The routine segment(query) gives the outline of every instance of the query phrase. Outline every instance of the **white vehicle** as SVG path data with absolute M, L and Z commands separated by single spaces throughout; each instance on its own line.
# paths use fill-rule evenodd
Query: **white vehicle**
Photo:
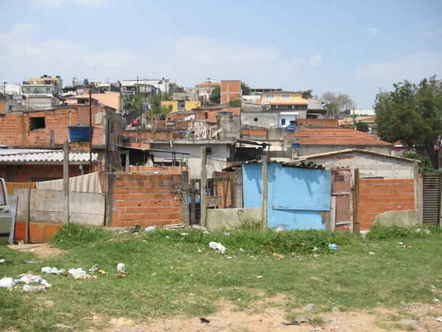
M 4 179 L 0 178 L 0 234 L 8 234 L 10 233 L 11 223 L 12 219 L 9 206 L 8 205 L 8 196 L 6 186 Z

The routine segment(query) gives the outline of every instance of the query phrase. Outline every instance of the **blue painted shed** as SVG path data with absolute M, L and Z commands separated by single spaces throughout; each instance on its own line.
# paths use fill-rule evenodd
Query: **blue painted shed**
M 321 213 L 331 210 L 331 175 L 330 171 L 317 169 L 294 167 L 288 167 L 276 162 L 271 162 L 268 166 L 268 219 L 267 226 L 271 228 L 282 227 L 285 229 L 326 229 Z M 262 180 L 261 171 L 262 165 L 258 163 L 242 165 L 244 208 L 261 208 L 261 203 Z

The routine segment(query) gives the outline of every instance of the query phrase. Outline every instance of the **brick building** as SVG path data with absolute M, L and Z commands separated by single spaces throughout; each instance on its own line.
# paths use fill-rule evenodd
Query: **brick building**
M 227 104 L 231 101 L 236 100 L 241 100 L 241 81 L 239 80 L 222 80 L 220 86 L 220 103 L 223 104 Z

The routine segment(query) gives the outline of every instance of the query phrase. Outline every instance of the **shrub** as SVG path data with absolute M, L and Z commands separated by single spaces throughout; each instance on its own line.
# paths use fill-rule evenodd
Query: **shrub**
M 367 239 L 372 240 L 402 239 L 419 238 L 425 237 L 431 234 L 441 232 L 440 228 L 435 226 L 415 227 L 410 227 L 388 226 L 381 226 L 377 225 L 372 227 L 370 231 L 367 235 Z
M 89 244 L 95 242 L 108 239 L 112 235 L 107 231 L 100 228 L 86 227 L 74 224 L 65 224 L 55 235 L 50 241 L 50 242 L 59 247 L 66 249 Z

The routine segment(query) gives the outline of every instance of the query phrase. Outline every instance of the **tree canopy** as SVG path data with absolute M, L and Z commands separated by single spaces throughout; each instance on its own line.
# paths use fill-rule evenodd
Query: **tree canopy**
M 431 160 L 432 165 L 436 168 L 438 165 L 438 152 L 442 130 L 442 81 L 432 77 L 423 79 L 420 83 L 416 84 L 406 81 L 394 84 L 394 91 L 377 93 L 375 105 L 377 130 L 380 137 L 385 140 L 391 142 L 399 140 L 410 147 L 414 147 L 418 153 L 425 155 Z
M 246 83 L 242 82 L 241 81 L 241 85 L 242 95 L 249 95 L 250 93 L 250 88 Z
M 352 109 L 356 106 L 350 95 L 331 92 L 325 92 L 320 99 L 325 105 L 324 107 L 327 112 L 327 116 L 331 118 L 335 118 L 339 113 Z
M 215 104 L 219 104 L 220 102 L 220 87 L 218 86 L 216 86 L 213 90 L 209 98 L 210 102 L 210 103 Z

